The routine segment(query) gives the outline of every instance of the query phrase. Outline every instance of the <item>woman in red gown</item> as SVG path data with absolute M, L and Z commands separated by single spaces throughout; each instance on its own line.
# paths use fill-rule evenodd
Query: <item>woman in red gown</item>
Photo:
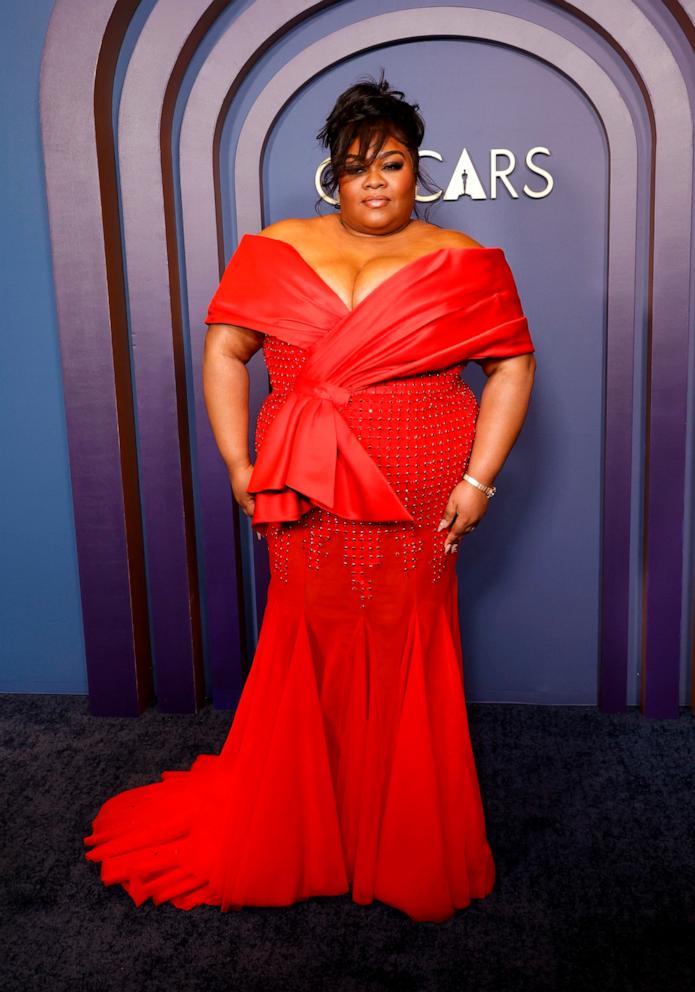
M 331 150 L 329 189 L 338 190 L 338 214 L 279 222 L 242 238 L 209 305 L 204 374 L 207 411 L 238 502 L 268 546 L 272 574 L 257 650 L 221 754 L 199 756 L 188 771 L 164 771 L 159 782 L 121 792 L 104 803 L 84 840 L 105 884 L 121 883 L 137 905 L 149 898 L 185 909 L 207 903 L 225 910 L 251 905 L 286 905 L 316 895 L 350 894 L 358 904 L 380 899 L 418 920 L 441 921 L 492 890 L 495 875 L 467 724 L 457 598 L 456 549 L 485 514 L 493 483 L 524 422 L 534 374 L 533 344 L 504 251 L 414 218 L 419 146 L 425 129 L 421 116 L 382 80 L 356 84 L 341 95 L 319 136 Z M 257 419 L 255 464 L 248 457 L 247 360 L 262 347 L 272 386 Z M 459 374 L 469 360 L 478 360 L 489 377 L 479 403 Z

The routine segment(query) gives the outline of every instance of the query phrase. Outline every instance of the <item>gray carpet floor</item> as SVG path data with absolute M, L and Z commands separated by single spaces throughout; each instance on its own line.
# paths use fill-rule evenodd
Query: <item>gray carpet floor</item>
M 360 907 L 347 896 L 314 898 L 287 908 L 252 908 L 226 913 L 204 905 L 186 913 L 169 905 L 136 907 L 121 887 L 101 884 L 98 865 L 85 861 L 82 840 L 102 802 L 115 792 L 157 780 L 162 770 L 187 769 L 199 753 L 218 753 L 230 727 L 231 714 L 208 707 L 195 716 L 162 715 L 153 709 L 134 719 L 92 717 L 83 696 L 0 695 L 0 742 L 4 780 L 1 828 L 0 987 L 4 992 L 257 992 L 303 991 L 354 992 L 456 990 L 462 992 L 667 992 L 695 988 L 695 718 L 685 709 L 676 721 L 649 721 L 636 711 L 609 716 L 587 707 L 470 705 L 471 731 L 498 877 L 494 892 L 443 923 L 416 923 L 382 902 Z

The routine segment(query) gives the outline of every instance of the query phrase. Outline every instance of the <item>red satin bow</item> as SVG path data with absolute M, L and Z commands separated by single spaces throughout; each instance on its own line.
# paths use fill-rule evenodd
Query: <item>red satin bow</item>
M 334 383 L 326 381 L 321 381 L 313 379 L 300 373 L 295 382 L 293 387 L 293 391 L 306 395 L 315 396 L 330 400 L 338 407 L 342 407 L 346 405 L 351 397 L 351 391 Z
M 385 477 L 352 432 L 338 409 L 349 401 L 350 391 L 333 383 L 321 382 L 300 376 L 267 431 L 247 487 L 248 492 L 255 495 L 254 526 L 297 519 L 314 506 L 319 506 L 347 519 L 380 521 L 413 520 Z

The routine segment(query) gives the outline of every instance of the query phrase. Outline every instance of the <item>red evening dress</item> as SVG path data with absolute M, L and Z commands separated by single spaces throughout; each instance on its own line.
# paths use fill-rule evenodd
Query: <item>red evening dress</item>
M 210 304 L 205 323 L 229 323 L 260 330 L 272 388 L 258 415 L 255 465 L 248 488 L 257 497 L 252 526 L 267 539 L 272 574 L 257 649 L 221 753 L 199 755 L 188 771 L 163 771 L 160 781 L 117 794 L 103 804 L 85 841 L 106 885 L 120 883 L 138 906 L 149 898 L 187 910 L 204 903 L 226 910 L 248 906 L 284 906 L 315 895 L 349 894 L 360 905 L 378 899 L 421 921 L 441 921 L 493 889 L 495 873 L 468 730 L 458 612 L 456 556 L 443 554 L 446 531 L 436 530 L 451 491 L 466 470 L 478 412 L 477 398 L 459 374 L 469 359 L 532 353 L 533 343 L 502 248 L 441 248 L 406 264 L 350 311 L 291 244 L 261 235 L 244 235 Z

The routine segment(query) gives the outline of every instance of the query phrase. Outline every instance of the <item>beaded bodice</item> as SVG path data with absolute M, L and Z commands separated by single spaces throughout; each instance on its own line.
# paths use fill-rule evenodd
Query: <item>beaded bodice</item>
M 478 408 L 476 397 L 460 375 L 464 362 L 448 368 L 401 379 L 393 379 L 355 391 L 341 412 L 359 442 L 365 447 L 413 517 L 415 523 L 346 520 L 317 506 L 298 520 L 270 526 L 267 534 L 272 573 L 282 580 L 289 581 L 289 558 L 294 548 L 314 570 L 319 570 L 326 556 L 328 541 L 340 542 L 344 565 L 351 570 L 352 590 L 358 593 L 363 604 L 371 597 L 378 568 L 386 556 L 395 556 L 402 571 L 413 570 L 427 558 L 429 579 L 435 583 L 455 557 L 443 555 L 444 533 L 436 530 L 450 492 L 464 474 L 474 437 Z M 287 397 L 306 360 L 308 351 L 275 336 L 265 335 L 263 351 L 272 389 L 260 408 L 256 429 L 256 452 L 261 447 L 266 432 Z

